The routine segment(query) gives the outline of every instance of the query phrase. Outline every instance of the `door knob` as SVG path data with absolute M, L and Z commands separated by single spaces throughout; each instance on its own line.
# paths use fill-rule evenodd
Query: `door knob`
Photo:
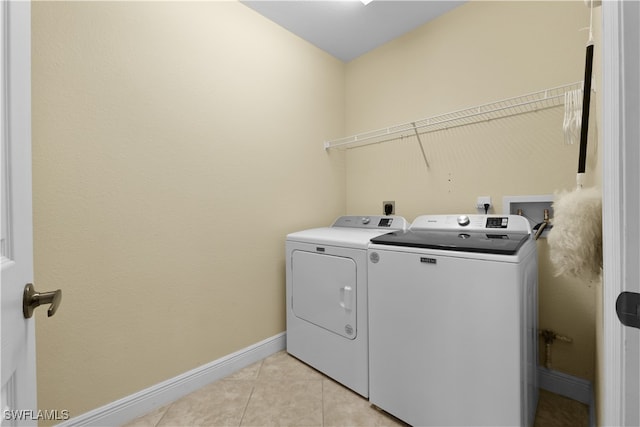
M 62 296 L 62 291 L 59 289 L 55 291 L 39 293 L 35 291 L 33 284 L 30 283 L 25 286 L 23 296 L 23 313 L 25 318 L 31 318 L 33 314 L 34 309 L 43 304 L 50 304 L 48 311 L 48 317 L 53 316 L 57 310 L 61 302 Z
M 616 301 L 616 313 L 621 323 L 626 326 L 640 329 L 640 294 L 632 292 L 622 292 L 618 297 Z

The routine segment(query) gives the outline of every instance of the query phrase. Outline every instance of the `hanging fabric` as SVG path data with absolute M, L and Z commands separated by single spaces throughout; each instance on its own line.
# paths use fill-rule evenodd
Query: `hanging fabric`
M 553 223 L 554 227 L 550 230 L 547 238 L 550 249 L 550 257 L 558 275 L 568 275 L 590 280 L 595 279 L 600 275 L 602 264 L 602 204 L 601 189 L 597 188 L 583 189 L 583 185 L 586 163 L 593 61 L 594 45 L 592 28 L 593 10 L 592 2 L 589 32 L 589 39 L 586 49 L 585 71 L 580 130 L 580 143 L 576 187 L 574 191 L 557 194 L 554 204 L 554 216 Z

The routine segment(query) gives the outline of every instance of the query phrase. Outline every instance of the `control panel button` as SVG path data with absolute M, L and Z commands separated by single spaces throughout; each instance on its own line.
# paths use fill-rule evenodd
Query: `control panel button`
M 469 225 L 470 221 L 470 220 L 469 216 L 465 215 L 460 215 L 457 219 L 458 224 L 461 226 L 465 226 Z
M 370 218 L 368 217 L 363 217 L 362 219 L 362 223 L 365 224 L 365 225 L 370 223 Z

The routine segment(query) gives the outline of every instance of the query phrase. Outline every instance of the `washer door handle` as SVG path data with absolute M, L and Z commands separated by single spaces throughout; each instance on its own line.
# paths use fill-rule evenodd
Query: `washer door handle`
M 350 286 L 345 286 L 341 288 L 340 289 L 340 306 L 349 312 L 352 308 L 352 300 L 353 288 Z

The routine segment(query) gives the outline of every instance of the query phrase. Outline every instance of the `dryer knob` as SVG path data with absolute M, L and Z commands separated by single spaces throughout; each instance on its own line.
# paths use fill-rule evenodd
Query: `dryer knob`
M 365 225 L 370 223 L 370 218 L 368 217 L 363 217 L 362 219 L 362 223 L 365 224 Z
M 457 221 L 460 226 L 465 226 L 469 225 L 470 221 L 470 220 L 469 216 L 465 215 L 462 215 L 458 217 Z

